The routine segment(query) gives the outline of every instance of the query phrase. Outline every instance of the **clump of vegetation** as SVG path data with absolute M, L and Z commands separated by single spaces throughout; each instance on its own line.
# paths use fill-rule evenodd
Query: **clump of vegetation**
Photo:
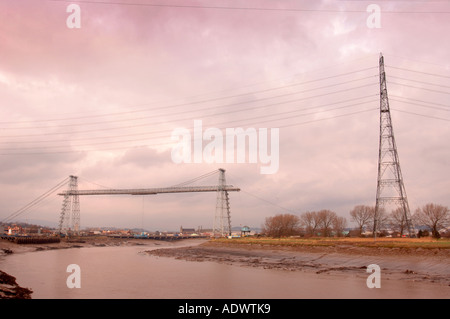
M 293 236 L 308 236 L 308 237 L 320 235 L 326 237 L 335 236 L 339 237 L 343 236 L 343 232 L 347 224 L 346 218 L 338 216 L 335 212 L 328 210 L 323 210 L 316 212 L 307 212 L 300 215 L 300 217 L 292 214 L 279 214 L 275 216 L 266 218 L 263 227 L 262 232 L 265 236 L 277 238 Z

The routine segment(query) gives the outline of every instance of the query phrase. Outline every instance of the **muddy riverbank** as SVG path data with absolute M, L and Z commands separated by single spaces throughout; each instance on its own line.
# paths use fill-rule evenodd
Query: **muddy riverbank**
M 352 245 L 322 246 L 300 246 L 294 247 L 266 245 L 246 245 L 209 241 L 197 246 L 189 247 L 151 250 L 146 253 L 153 255 L 197 262 L 209 261 L 245 267 L 254 267 L 268 269 L 277 269 L 287 271 L 298 271 L 321 274 L 367 277 L 367 265 L 376 264 L 380 266 L 383 280 L 406 280 L 431 283 L 438 285 L 450 286 L 450 249 L 400 248 L 370 247 L 360 247 Z
M 143 239 L 124 238 L 100 237 L 85 237 L 70 239 L 63 239 L 59 242 L 53 243 L 27 244 L 19 244 L 5 240 L 0 240 L 0 257 L 8 255 L 8 254 L 29 252 L 58 249 L 80 248 L 87 247 L 117 246 L 130 245 L 144 245 Z

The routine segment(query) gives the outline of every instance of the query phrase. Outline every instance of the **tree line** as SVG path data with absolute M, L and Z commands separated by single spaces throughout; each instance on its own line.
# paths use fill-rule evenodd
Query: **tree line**
M 335 236 L 339 237 L 344 236 L 344 230 L 348 225 L 347 219 L 330 210 L 321 210 L 319 211 L 305 212 L 299 215 L 289 214 L 279 214 L 271 217 L 267 217 L 262 227 L 262 233 L 267 236 L 271 237 L 304 236 L 319 236 L 328 237 Z M 383 236 L 382 229 L 388 229 L 397 232 L 401 236 L 408 233 L 407 222 L 401 209 L 399 208 L 389 213 L 383 210 L 378 211 L 375 217 L 375 207 L 364 205 L 356 205 L 349 213 L 350 217 L 350 221 L 357 225 L 353 235 L 361 236 L 365 230 L 374 231 L 375 218 L 377 221 L 377 233 Z M 412 216 L 412 221 L 415 226 L 425 226 L 431 233 L 434 238 L 440 238 L 440 230 L 445 229 L 450 225 L 450 211 L 448 207 L 430 203 L 418 208 Z

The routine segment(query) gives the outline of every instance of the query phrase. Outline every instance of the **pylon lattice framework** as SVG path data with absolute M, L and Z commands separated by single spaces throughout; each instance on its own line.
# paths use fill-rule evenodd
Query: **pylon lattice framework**
M 79 197 L 76 193 L 78 190 L 78 180 L 77 176 L 71 175 L 69 181 L 69 192 L 74 193 L 73 195 L 68 193 L 64 195 L 64 199 L 60 216 L 59 228 L 59 232 L 68 234 L 69 232 L 78 233 L 80 229 L 80 208 Z
M 409 206 L 400 166 L 398 153 L 395 141 L 389 105 L 387 90 L 385 69 L 384 68 L 384 57 L 380 55 L 379 63 L 380 81 L 380 126 L 378 171 L 377 188 L 375 212 L 373 232 L 375 238 L 378 228 L 382 212 L 387 212 L 387 208 L 392 206 L 401 210 L 404 228 L 408 233 L 410 237 L 415 237 L 414 227 L 411 219 Z

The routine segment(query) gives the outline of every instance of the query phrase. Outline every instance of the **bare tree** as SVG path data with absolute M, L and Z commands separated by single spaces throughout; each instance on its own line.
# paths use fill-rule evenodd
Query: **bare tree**
M 364 227 L 368 226 L 373 222 L 375 209 L 374 207 L 362 205 L 358 205 L 354 207 L 352 211 L 350 211 L 351 221 L 356 223 L 358 225 L 359 231 L 359 233 L 360 237 L 364 228 Z
M 376 214 L 375 213 L 375 208 L 374 211 L 373 217 L 369 222 L 369 228 L 373 230 L 373 234 L 375 237 L 375 230 L 378 235 L 380 235 L 383 233 L 383 229 L 384 229 L 389 226 L 389 216 L 386 212 L 386 210 L 384 207 L 380 207 Z M 375 226 L 375 222 L 376 224 L 376 229 Z
M 414 218 L 418 224 L 422 224 L 427 226 L 431 229 L 433 237 L 438 238 L 440 237 L 439 230 L 447 227 L 450 223 L 450 212 L 448 207 L 431 203 L 428 203 L 422 207 L 417 209 L 414 215 Z
M 332 227 L 334 219 L 337 217 L 336 213 L 332 211 L 328 210 L 322 210 L 317 213 L 317 214 L 320 221 L 320 229 L 324 237 L 330 237 L 331 235 Z
M 347 221 L 345 217 L 337 216 L 336 216 L 333 221 L 332 225 L 333 229 L 337 236 L 337 237 L 341 237 L 345 228 L 347 225 Z
M 391 212 L 389 216 L 389 223 L 391 226 L 393 230 L 400 232 L 400 235 L 403 235 L 403 232 L 407 229 L 407 225 L 404 212 L 402 208 L 400 207 Z
M 300 218 L 301 222 L 301 224 L 305 229 L 306 234 L 310 236 L 315 236 L 317 231 L 318 231 L 320 224 L 320 220 L 318 214 L 315 212 L 306 212 L 301 214 Z
M 296 235 L 299 233 L 300 218 L 298 216 L 290 214 L 281 214 L 271 217 L 267 217 L 263 226 L 263 231 L 267 236 L 274 237 L 280 237 Z

